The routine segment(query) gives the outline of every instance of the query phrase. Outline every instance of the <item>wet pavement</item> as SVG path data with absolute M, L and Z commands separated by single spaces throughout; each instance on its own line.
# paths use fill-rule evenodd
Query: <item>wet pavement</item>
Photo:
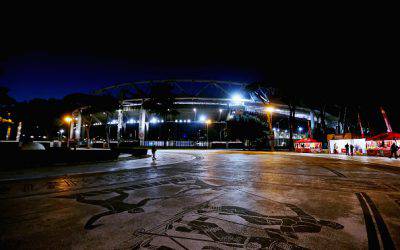
M 76 170 L 66 170 L 74 167 L 61 167 L 62 175 L 43 169 L 36 176 L 34 172 L 19 173 L 30 179 L 7 180 L 6 175 L 0 183 L 0 249 L 30 248 L 77 249 L 220 249 L 247 248 L 292 249 L 400 249 L 400 169 L 394 164 L 382 164 L 377 160 L 354 159 L 304 155 L 289 153 L 276 153 L 232 151 L 161 150 L 155 165 L 148 159 L 130 160 L 104 164 L 87 165 Z

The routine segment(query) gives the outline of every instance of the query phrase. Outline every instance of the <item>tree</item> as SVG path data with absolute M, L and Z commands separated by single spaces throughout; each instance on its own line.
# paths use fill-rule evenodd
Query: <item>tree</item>
M 16 101 L 11 97 L 8 95 L 9 90 L 8 88 L 0 86 L 0 133 L 2 133 L 4 128 L 6 130 L 4 134 L 8 134 L 9 128 L 11 128 L 11 124 L 13 123 L 13 115 L 14 117 L 13 111 L 14 110 Z M 5 125 L 4 127 L 2 126 Z
M 237 115 L 232 119 L 227 122 L 228 137 L 230 140 L 234 140 L 238 139 L 243 142 L 247 140 L 253 143 L 254 141 L 258 145 L 262 145 L 268 133 L 269 128 L 265 118 L 260 115 L 256 115 L 245 113 L 241 115 Z
M 104 119 L 107 141 L 109 145 L 109 124 L 107 124 L 109 118 L 115 110 L 119 108 L 119 103 L 117 99 L 110 95 L 101 95 L 101 96 L 85 94 L 78 93 L 76 94 L 71 94 L 64 97 L 63 101 L 68 108 L 70 112 L 80 112 L 84 126 L 86 134 L 87 145 L 89 148 L 90 142 L 90 131 L 91 127 L 94 122 L 99 122 Z
M 272 98 L 273 99 L 280 101 L 287 105 L 289 109 L 289 149 L 294 150 L 293 136 L 296 126 L 296 122 L 295 118 L 297 105 L 299 106 L 301 99 L 299 93 L 300 89 L 296 89 L 295 87 L 288 87 L 283 85 L 276 87 L 272 87 L 268 84 L 264 82 L 256 82 L 248 85 L 246 89 L 256 96 L 265 104 L 269 104 Z M 272 133 L 272 126 L 269 131 Z
M 174 96 L 172 92 L 173 87 L 168 84 L 158 86 L 151 86 L 149 98 L 145 99 L 143 102 L 142 107 L 150 113 L 161 117 L 166 122 L 162 126 L 163 130 L 163 134 L 164 144 L 165 145 L 168 138 L 168 134 L 169 126 L 167 121 L 178 115 L 179 113 L 176 108 L 175 104 L 175 100 Z
M 62 101 L 55 99 L 41 99 L 33 99 L 32 100 L 18 103 L 15 106 L 15 113 L 16 121 L 22 122 L 23 126 L 23 133 L 30 135 L 34 135 L 45 136 L 48 138 L 55 134 L 59 127 L 60 117 L 67 109 L 64 105 Z
M 14 98 L 10 97 L 8 93 L 9 93 L 9 89 L 6 87 L 4 87 L 0 86 L 0 106 L 1 110 L 2 110 L 7 107 L 9 107 L 15 104 L 16 104 L 16 102 Z

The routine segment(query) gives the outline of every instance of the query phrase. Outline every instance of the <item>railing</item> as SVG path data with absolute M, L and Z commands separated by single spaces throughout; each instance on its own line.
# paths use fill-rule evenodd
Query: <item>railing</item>
M 146 147 L 150 147 L 154 145 L 157 147 L 166 147 L 185 148 L 207 148 L 208 146 L 208 142 L 204 141 L 165 141 L 167 142 L 161 141 L 144 141 L 142 146 Z

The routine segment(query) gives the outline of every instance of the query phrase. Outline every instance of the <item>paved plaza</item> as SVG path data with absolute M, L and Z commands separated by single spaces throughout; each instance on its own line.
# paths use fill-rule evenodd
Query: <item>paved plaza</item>
M 215 249 L 265 248 L 270 249 L 400 249 L 400 161 L 365 157 L 342 157 L 288 153 L 274 153 L 250 151 L 200 150 L 159 150 L 156 164 L 150 158 L 121 160 L 117 162 L 90 164 L 78 166 L 61 166 L 31 170 L 22 170 L 0 174 L 0 249 Z

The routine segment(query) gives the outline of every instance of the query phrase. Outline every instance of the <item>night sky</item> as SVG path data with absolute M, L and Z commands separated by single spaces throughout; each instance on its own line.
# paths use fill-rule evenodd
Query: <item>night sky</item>
M 36 98 L 60 98 L 70 93 L 79 92 L 89 93 L 99 88 L 113 84 L 138 80 L 182 78 L 228 80 L 249 82 L 256 81 L 263 81 L 275 86 L 290 86 L 301 90 L 301 94 L 306 97 L 316 95 L 357 104 L 383 105 L 389 110 L 393 119 L 398 121 L 398 112 L 394 107 L 399 107 L 398 88 L 399 83 L 398 64 L 399 52 L 397 35 L 388 23 L 384 25 L 374 22 L 339 22 L 334 20 L 328 23 L 312 22 L 293 22 L 283 26 L 275 27 L 267 26 L 260 22 L 238 22 L 224 21 L 216 23 L 202 21 L 178 26 L 180 21 L 148 23 L 139 26 L 107 27 L 102 23 L 85 25 L 78 23 L 65 23 L 55 29 L 50 28 L 38 29 L 24 22 L 18 31 L 10 30 L 0 44 L 0 85 L 9 87 L 11 96 L 20 101 Z

